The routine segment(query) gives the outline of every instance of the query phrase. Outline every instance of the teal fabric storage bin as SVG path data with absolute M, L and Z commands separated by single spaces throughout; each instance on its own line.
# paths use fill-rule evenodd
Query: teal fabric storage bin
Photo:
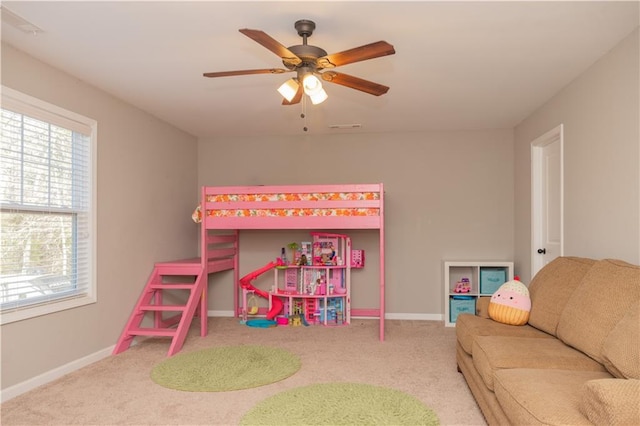
M 506 282 L 507 278 L 507 272 L 505 268 L 488 268 L 484 267 L 480 269 L 480 294 L 491 295 L 496 291 L 497 291 L 500 286 Z
M 454 296 L 449 299 L 450 307 L 450 322 L 455 323 L 458 315 L 462 313 L 467 313 L 475 315 L 476 311 L 476 301 L 475 297 L 467 296 Z

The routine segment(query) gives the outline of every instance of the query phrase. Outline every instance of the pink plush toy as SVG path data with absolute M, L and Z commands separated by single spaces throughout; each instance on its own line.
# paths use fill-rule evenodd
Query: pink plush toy
M 531 302 L 528 289 L 523 283 L 519 281 L 519 277 L 515 276 L 514 280 L 504 283 L 492 296 L 489 305 L 488 312 L 490 317 L 495 321 L 511 325 L 523 325 L 527 323 L 531 306 Z

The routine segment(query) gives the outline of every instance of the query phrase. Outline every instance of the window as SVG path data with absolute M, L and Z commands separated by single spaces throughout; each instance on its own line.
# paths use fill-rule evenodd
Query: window
M 0 146 L 0 320 L 3 324 L 96 302 L 95 273 L 95 198 L 94 193 L 96 126 L 95 121 L 2 86 Z

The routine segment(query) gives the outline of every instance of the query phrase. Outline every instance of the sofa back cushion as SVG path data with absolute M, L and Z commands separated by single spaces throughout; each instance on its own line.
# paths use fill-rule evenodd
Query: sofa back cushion
M 603 346 L 603 351 L 604 365 L 611 374 L 618 378 L 633 379 L 640 379 L 640 300 L 630 308 L 622 319 L 614 328 L 605 339 Z
M 529 290 L 531 301 L 531 308 L 528 323 L 532 326 L 552 335 L 556 336 L 558 322 L 567 302 L 582 280 L 584 276 L 596 261 L 592 259 L 576 257 L 558 257 L 542 268 L 535 276 L 529 286 Z
M 557 327 L 557 335 L 563 342 L 585 353 L 599 362 L 604 363 L 603 352 L 604 341 L 618 323 L 640 298 L 640 267 L 618 260 L 605 259 L 597 262 L 591 267 L 576 290 L 567 303 Z

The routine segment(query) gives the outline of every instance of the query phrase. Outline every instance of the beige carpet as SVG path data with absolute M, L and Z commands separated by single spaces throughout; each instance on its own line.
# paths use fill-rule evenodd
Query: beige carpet
M 462 377 L 456 370 L 455 355 L 455 330 L 435 321 L 387 321 L 385 342 L 378 341 L 378 320 L 353 320 L 352 325 L 344 327 L 280 327 L 263 329 L 248 327 L 231 318 L 211 318 L 209 326 L 209 335 L 204 338 L 199 337 L 199 327 L 193 326 L 182 351 L 192 351 L 217 346 L 240 344 L 265 344 L 284 348 L 299 356 L 303 365 L 296 374 L 282 381 L 261 387 L 232 392 L 198 393 L 171 390 L 158 385 L 149 377 L 153 366 L 165 359 L 168 346 L 168 340 L 150 338 L 119 355 L 107 358 L 2 404 L 0 408 L 2 425 L 173 425 L 238 425 L 243 415 L 261 401 L 282 391 L 315 383 L 343 382 L 364 383 L 392 388 L 411 394 L 436 412 L 442 425 L 485 425 L 484 420 Z

